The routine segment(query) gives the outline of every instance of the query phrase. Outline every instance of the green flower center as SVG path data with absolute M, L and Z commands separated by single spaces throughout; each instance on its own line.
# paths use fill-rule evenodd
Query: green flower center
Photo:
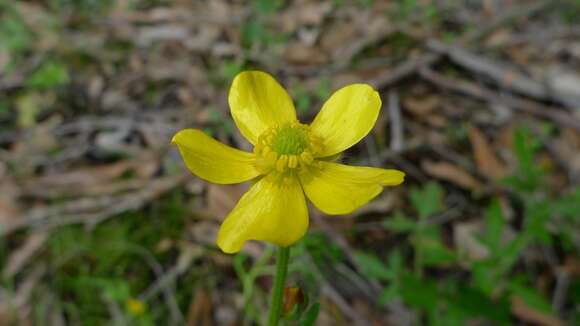
M 303 128 L 297 128 L 290 126 L 286 126 L 277 131 L 274 136 L 272 140 L 271 146 L 274 151 L 281 155 L 297 155 L 303 152 L 308 146 L 308 136 L 306 132 Z

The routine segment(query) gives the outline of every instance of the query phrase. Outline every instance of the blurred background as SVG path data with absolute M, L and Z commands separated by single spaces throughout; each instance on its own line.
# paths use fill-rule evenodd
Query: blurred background
M 328 217 L 312 208 L 310 233 L 294 247 L 289 283 L 303 290 L 293 316 L 319 317 L 315 325 L 580 325 L 580 1 L 566 1 L 306 0 L 198 1 L 174 0 L 68 0 L 20 1 L 2 0 L 0 12 L 0 325 L 261 325 L 264 321 L 273 271 L 273 248 L 263 243 L 248 243 L 240 255 L 225 255 L 215 247 L 216 230 L 247 186 L 214 186 L 189 174 L 169 140 L 178 129 L 196 127 L 237 148 L 251 149 L 234 126 L 227 103 L 227 91 L 233 77 L 244 69 L 261 69 L 274 75 L 291 93 L 302 121 L 309 122 L 332 92 L 348 83 L 367 82 L 379 90 L 383 100 L 382 112 L 374 130 L 341 158 L 349 164 L 399 168 L 409 175 L 403 186 L 387 190 L 370 204 L 348 216 Z

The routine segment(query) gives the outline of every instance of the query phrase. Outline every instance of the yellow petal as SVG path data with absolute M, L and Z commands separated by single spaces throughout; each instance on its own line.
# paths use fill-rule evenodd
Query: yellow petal
M 258 71 L 247 71 L 241 73 L 236 76 L 230 89 L 228 100 L 233 118 L 237 126 L 241 132 L 252 144 L 256 144 L 259 136 L 267 129 L 276 124 L 283 124 L 289 122 L 297 121 L 294 105 L 290 97 L 283 87 L 270 75 L 266 73 Z
M 304 194 L 296 177 L 288 178 L 282 183 L 270 174 L 253 185 L 247 193 L 245 193 L 221 226 L 218 234 L 217 245 L 226 253 L 234 253 L 239 251 L 246 240 L 258 240 L 270 242 L 282 246 L 288 246 L 299 240 L 305 233 L 308 227 L 308 213 Z
M 254 178 L 260 174 L 254 167 L 252 163 L 254 159 L 253 154 L 238 150 L 223 144 L 219 142 L 197 129 L 185 129 L 178 132 L 172 139 L 172 143 L 177 145 L 181 155 L 188 169 L 194 174 L 203 179 L 214 183 L 223 184 L 227 184 L 240 183 Z
M 301 184 L 307 196 L 317 208 L 326 213 L 331 215 L 342 214 L 347 214 L 362 206 L 382 192 L 384 186 L 392 186 L 397 185 L 403 182 L 405 174 L 397 170 L 350 166 L 331 162 L 318 161 L 318 167 L 306 170 L 300 175 Z
M 311 129 L 313 133 L 322 138 L 322 151 L 317 153 L 317 157 L 323 157 L 330 156 L 343 151 L 360 141 L 373 127 L 377 119 L 381 104 L 381 100 L 379 94 L 370 86 L 366 84 L 354 84 L 342 88 L 334 93 L 324 104 L 321 110 L 317 115 L 311 125 Z

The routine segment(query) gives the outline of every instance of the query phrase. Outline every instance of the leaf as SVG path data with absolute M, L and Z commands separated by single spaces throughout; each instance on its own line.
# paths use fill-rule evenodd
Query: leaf
M 497 287 L 502 285 L 501 278 L 496 271 L 496 267 L 495 261 L 490 260 L 488 261 L 475 262 L 472 266 L 472 277 L 473 283 L 477 289 L 481 291 L 489 296 L 495 291 Z
M 485 136 L 478 128 L 472 127 L 469 131 L 469 137 L 473 150 L 475 161 L 481 173 L 490 178 L 497 179 L 505 176 L 506 172 L 506 166 L 499 160 Z
M 544 175 L 543 170 L 535 164 L 534 157 L 536 152 L 539 147 L 539 143 L 527 129 L 521 128 L 514 133 L 514 151 L 518 160 L 518 165 L 516 173 L 514 175 L 504 179 L 504 183 L 514 188 L 519 191 L 526 192 L 532 192 L 541 187 Z
M 48 61 L 43 64 L 40 68 L 31 75 L 27 82 L 28 86 L 34 88 L 42 89 L 46 89 L 62 85 L 67 83 L 69 79 L 67 68 L 64 64 L 57 62 L 52 61 Z
M 424 219 L 434 214 L 439 212 L 443 209 L 443 205 L 442 201 L 444 193 L 443 189 L 438 183 L 434 182 L 429 182 L 421 190 L 417 189 L 412 189 L 410 195 L 410 199 L 412 204 L 414 208 L 418 211 L 420 219 Z
M 416 227 L 416 222 L 413 220 L 407 217 L 400 212 L 396 212 L 392 218 L 387 217 L 387 218 L 383 220 L 383 226 L 387 229 L 394 232 L 399 233 L 412 232 Z
M 550 210 L 555 214 L 560 214 L 577 220 L 580 219 L 580 214 L 577 213 L 580 212 L 580 187 L 570 193 L 550 202 Z
M 304 317 L 300 322 L 300 326 L 311 326 L 315 325 L 315 323 L 318 317 L 320 310 L 320 305 L 321 304 L 318 303 L 314 304 L 305 312 Z
M 30 46 L 34 36 L 33 34 L 17 11 L 10 7 L 0 7 L 0 10 L 4 11 L 2 17 L 0 20 L 0 38 L 2 41 L 0 45 L 0 49 L 4 49 L 16 52 L 26 50 Z
M 552 312 L 551 304 L 535 289 L 524 285 L 518 280 L 511 283 L 510 285 L 510 289 L 512 293 L 522 299 L 527 306 L 533 309 L 543 313 L 548 313 L 548 314 Z
M 284 1 L 282 0 L 255 0 L 253 1 L 252 2 L 252 6 L 255 11 L 260 14 L 266 15 L 277 11 L 278 10 L 284 5 Z
M 399 297 L 400 297 L 400 291 L 398 287 L 393 285 L 391 285 L 384 289 L 380 295 L 378 300 L 379 304 L 384 305 L 386 305 Z
M 460 285 L 457 291 L 456 297 L 451 300 L 451 304 L 466 314 L 472 317 L 476 317 L 479 316 L 484 317 L 490 320 L 504 324 L 509 323 L 510 319 L 510 305 L 506 298 L 502 298 L 498 299 L 499 302 L 491 301 L 486 294 L 474 288 Z
M 129 284 L 126 280 L 118 279 L 102 279 L 103 293 L 104 298 L 108 300 L 119 302 L 123 302 L 130 297 L 130 291 Z
M 375 255 L 359 251 L 355 253 L 355 258 L 360 266 L 362 272 L 365 276 L 373 279 L 382 280 L 388 280 L 394 278 L 392 271 Z
M 399 250 L 398 249 L 394 249 L 390 255 L 389 254 L 388 263 L 389 269 L 391 270 L 395 277 L 396 278 L 398 278 L 402 272 L 403 266 L 403 258 Z M 394 279 L 390 281 L 397 281 Z
M 499 264 L 503 271 L 508 271 L 515 263 L 519 257 L 522 251 L 523 251 L 530 241 L 530 235 L 525 232 L 522 232 L 506 246 L 501 250 L 498 256 L 500 260 Z
M 455 261 L 456 257 L 455 253 L 451 250 L 444 246 L 441 242 L 437 240 L 432 239 L 429 241 L 421 242 L 421 248 L 423 256 L 423 264 L 426 266 L 438 266 L 448 264 Z
M 402 279 L 401 294 L 405 303 L 413 307 L 429 310 L 438 304 L 439 297 L 436 285 L 434 282 L 420 279 L 412 274 L 403 274 Z
M 550 217 L 552 213 L 550 209 L 551 207 L 548 201 L 542 201 L 540 202 L 536 202 L 529 204 L 526 210 L 526 224 L 524 232 L 534 237 L 539 240 L 543 243 L 549 245 L 552 239 L 550 233 L 546 227 L 547 222 Z
M 319 100 L 324 101 L 330 97 L 331 93 L 331 82 L 329 78 L 321 78 L 318 82 L 314 90 L 315 95 L 316 95 Z
M 494 200 L 488 208 L 486 212 L 486 230 L 482 239 L 483 243 L 488 246 L 492 253 L 496 253 L 500 250 L 502 233 L 505 225 L 505 221 L 502 210 L 499 200 Z
M 551 314 L 542 312 L 535 309 L 527 304 L 524 299 L 514 294 L 511 299 L 511 306 L 513 314 L 523 320 L 536 325 L 555 326 L 559 326 L 563 325 L 562 321 L 557 318 Z
M 479 181 L 463 168 L 453 163 L 442 161 L 437 162 L 429 160 L 422 160 L 421 165 L 422 169 L 432 176 L 455 184 L 460 187 L 475 191 L 480 191 L 483 186 Z

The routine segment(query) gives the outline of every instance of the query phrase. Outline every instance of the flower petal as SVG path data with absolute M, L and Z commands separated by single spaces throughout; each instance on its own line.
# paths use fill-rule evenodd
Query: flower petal
M 370 86 L 366 84 L 354 84 L 342 88 L 334 93 L 324 104 L 322 108 L 315 118 L 311 125 L 312 132 L 322 138 L 323 144 L 323 150 L 317 154 L 317 157 L 322 157 L 329 156 L 344 151 L 358 142 L 372 129 L 377 119 L 381 105 L 381 100 L 379 94 Z
M 252 144 L 256 144 L 259 136 L 267 129 L 276 124 L 282 124 L 288 122 L 292 122 L 297 120 L 294 105 L 290 97 L 284 88 L 269 74 L 259 71 L 247 71 L 241 73 L 236 76 L 230 89 L 228 100 L 233 118 L 237 126 L 241 132 Z
M 308 227 L 308 213 L 304 195 L 297 178 L 289 178 L 282 182 L 271 175 L 267 175 L 251 187 L 249 191 L 245 193 L 221 226 L 218 234 L 217 245 L 226 253 L 234 253 L 239 251 L 246 240 L 258 240 L 267 241 L 282 246 L 288 246 L 299 240 L 305 233 Z
M 256 177 L 260 174 L 254 167 L 253 162 L 254 158 L 253 154 L 238 150 L 223 144 L 210 137 L 200 130 L 194 129 L 185 129 L 178 132 L 172 139 L 172 143 L 177 145 L 181 155 L 188 169 L 194 174 L 203 179 L 214 183 L 223 184 L 227 184 L 240 183 Z
M 384 186 L 392 186 L 397 185 L 403 182 L 405 174 L 397 170 L 350 166 L 331 162 L 318 161 L 318 168 L 314 168 L 304 171 L 300 176 L 301 183 L 306 194 L 316 207 L 327 214 L 333 215 L 342 214 L 347 214 L 367 203 L 376 196 L 382 192 Z

